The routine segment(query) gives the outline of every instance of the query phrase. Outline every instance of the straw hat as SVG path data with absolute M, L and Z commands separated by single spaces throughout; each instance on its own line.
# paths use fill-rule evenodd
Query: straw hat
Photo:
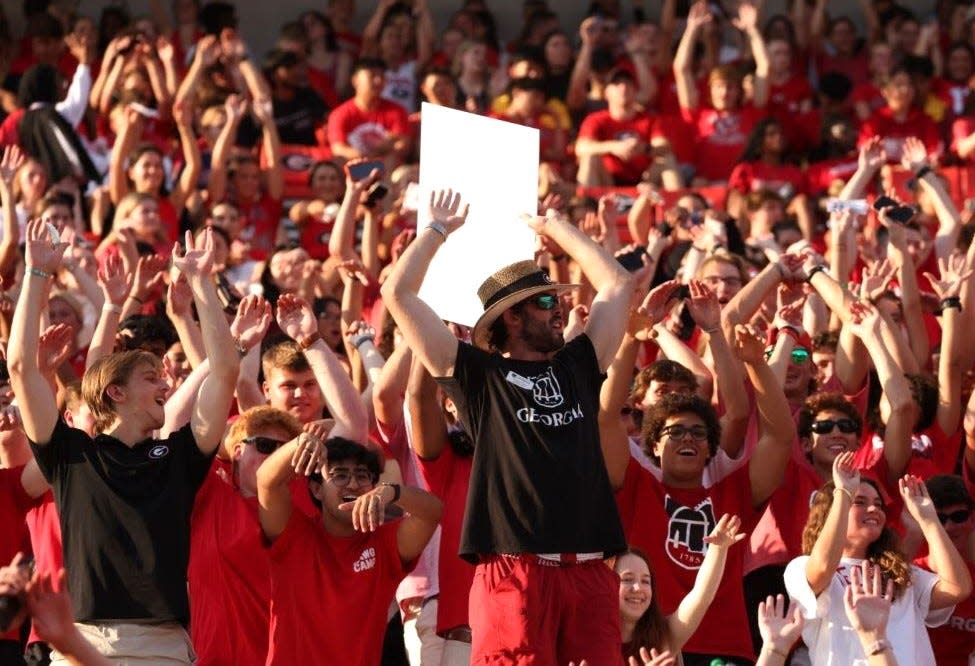
M 546 272 L 542 271 L 532 260 L 524 260 L 506 266 L 498 270 L 484 281 L 477 292 L 485 311 L 475 324 L 472 333 L 472 340 L 476 347 L 488 350 L 489 328 L 504 311 L 516 304 L 536 294 L 553 291 L 560 292 L 569 290 L 581 286 L 577 284 L 561 284 L 553 283 Z

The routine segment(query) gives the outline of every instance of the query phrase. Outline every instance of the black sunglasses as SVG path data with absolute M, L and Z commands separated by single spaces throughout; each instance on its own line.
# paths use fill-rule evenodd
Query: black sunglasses
M 525 301 L 532 304 L 536 307 L 542 310 L 546 311 L 554 309 L 558 305 L 559 301 L 557 296 L 553 294 L 541 293 L 530 298 Z
M 249 445 L 254 445 L 257 451 L 262 454 L 267 455 L 274 453 L 284 442 L 273 438 L 262 436 L 251 436 L 243 439 L 242 442 Z
M 838 427 L 841 433 L 848 434 L 857 433 L 857 424 L 851 419 L 847 418 L 835 419 L 828 419 L 819 420 L 812 423 L 811 428 L 812 432 L 820 435 L 827 434 L 833 431 L 834 427 Z
M 938 519 L 943 525 L 950 521 L 958 524 L 963 523 L 968 520 L 972 513 L 972 509 L 961 509 L 947 514 L 939 512 L 937 514 Z

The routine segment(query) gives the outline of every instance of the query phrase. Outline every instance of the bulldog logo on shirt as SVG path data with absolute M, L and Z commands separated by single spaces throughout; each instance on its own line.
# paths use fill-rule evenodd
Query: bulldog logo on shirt
M 665 506 L 669 519 L 665 549 L 671 560 L 683 568 L 696 571 L 701 565 L 708 545 L 704 540 L 716 526 L 711 498 L 707 498 L 694 507 L 688 507 L 683 505 L 668 494 L 665 498 Z
M 553 408 L 561 405 L 564 399 L 560 387 L 551 367 L 545 373 L 531 378 L 533 385 L 533 398 L 538 405 L 547 408 Z

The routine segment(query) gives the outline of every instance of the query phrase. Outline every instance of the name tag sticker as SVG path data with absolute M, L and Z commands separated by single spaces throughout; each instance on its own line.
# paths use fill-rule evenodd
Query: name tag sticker
M 510 370 L 506 377 L 506 381 L 525 390 L 533 390 L 534 386 L 533 381 L 518 374 Z

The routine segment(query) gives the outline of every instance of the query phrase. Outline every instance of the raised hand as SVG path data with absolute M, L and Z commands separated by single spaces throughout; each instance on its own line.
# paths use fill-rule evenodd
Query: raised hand
M 40 336 L 38 342 L 37 359 L 39 372 L 43 375 L 53 374 L 66 360 L 71 353 L 75 343 L 73 333 L 70 327 L 65 324 L 50 325 Z
M 106 302 L 112 305 L 121 306 L 129 293 L 130 287 L 130 280 L 124 269 L 121 257 L 117 255 L 108 255 L 97 273 L 97 280 Z
M 858 165 L 861 170 L 871 171 L 875 171 L 885 164 L 887 156 L 882 146 L 881 136 L 874 136 L 861 146 L 858 157 Z
M 787 326 L 802 328 L 802 317 L 805 298 L 800 289 L 797 299 L 795 291 L 785 285 L 781 285 L 777 291 L 777 304 L 776 313 L 773 322 L 773 327 L 780 328 Z
M 575 337 L 583 331 L 588 322 L 589 314 L 589 308 L 583 304 L 579 304 L 570 308 L 568 314 L 565 327 L 563 333 L 565 339 L 569 340 Z
M 720 327 L 721 313 L 721 307 L 715 293 L 702 282 L 697 280 L 693 280 L 689 282 L 690 298 L 686 303 L 692 317 L 699 327 L 709 333 L 715 331 Z
M 166 62 L 173 62 L 175 55 L 175 48 L 171 41 L 166 36 L 160 36 L 156 41 L 156 51 L 161 61 Z
M 854 461 L 854 453 L 848 451 L 840 454 L 834 459 L 832 467 L 832 478 L 835 488 L 843 490 L 850 493 L 851 500 L 855 495 L 859 488 L 860 482 L 860 475 Z
M 25 558 L 22 552 L 18 552 L 9 565 L 0 567 L 0 595 L 14 597 L 20 596 L 29 584 L 29 569 L 24 564 Z M 17 627 L 26 615 L 26 608 L 22 608 L 12 619 L 9 627 Z
M 897 267 L 888 259 L 886 258 L 880 261 L 875 261 L 865 268 L 862 273 L 862 279 L 859 291 L 859 299 L 867 301 L 871 301 L 877 298 L 885 292 L 890 281 L 896 275 Z
M 193 295 L 186 276 L 179 272 L 177 277 L 169 283 L 167 291 L 167 308 L 172 314 L 186 316 L 190 314 L 193 301 Z
M 857 632 L 885 632 L 894 595 L 894 584 L 892 579 L 888 579 L 885 586 L 880 566 L 865 563 L 853 566 L 850 572 L 850 583 L 844 591 L 844 607 L 850 623 Z
M 705 0 L 699 0 L 690 7 L 687 22 L 687 30 L 695 30 L 700 28 L 706 24 L 712 21 L 713 18 L 707 3 Z
M 312 310 L 308 303 L 302 298 L 293 294 L 284 294 L 277 300 L 277 312 L 276 319 L 281 330 L 294 340 L 299 340 L 316 333 L 318 329 L 316 319 Z
M 743 540 L 746 536 L 746 532 L 740 532 L 741 524 L 740 518 L 736 515 L 724 514 L 709 535 L 703 540 L 710 545 L 719 548 L 727 548 Z
M 323 462 L 325 451 L 324 446 L 325 438 L 319 435 L 319 430 L 301 432 L 295 439 L 296 447 L 292 457 L 291 464 L 295 472 L 307 476 L 319 470 Z
M 915 137 L 909 137 L 903 141 L 902 152 L 901 165 L 910 171 L 915 172 L 922 167 L 926 165 L 928 157 L 927 150 L 922 141 Z
M 380 486 L 358 497 L 352 502 L 346 502 L 339 505 L 337 509 L 352 512 L 353 529 L 364 532 L 372 532 L 378 529 L 383 523 L 385 519 L 384 511 L 386 503 L 382 493 L 386 490 L 386 486 Z
M 942 300 L 958 296 L 963 283 L 974 273 L 967 256 L 957 250 L 947 257 L 938 257 L 940 279 L 936 279 L 932 274 L 925 272 L 924 276 L 928 279 L 937 296 Z
M 252 106 L 254 114 L 263 125 L 273 125 L 275 121 L 273 113 L 273 104 L 271 98 L 267 97 L 259 97 L 254 99 Z
M 669 305 L 674 297 L 676 289 L 681 285 L 677 280 L 669 280 L 659 285 L 649 292 L 637 309 L 636 314 L 646 319 L 645 328 L 649 328 L 663 320 L 669 311 Z
M 751 332 L 747 326 L 741 325 L 736 325 L 734 332 L 734 351 L 738 359 L 750 365 L 757 365 L 765 362 L 765 347 L 761 338 Z
M 62 265 L 64 252 L 67 244 L 59 240 L 54 242 L 49 231 L 49 225 L 38 219 L 33 219 L 28 221 L 26 229 L 25 260 L 28 268 L 33 268 L 51 274 L 56 273 Z
M 750 2 L 742 2 L 739 6 L 737 18 L 732 20 L 733 25 L 738 29 L 744 32 L 756 29 L 758 18 L 758 11 L 754 4 Z
M 221 52 L 221 48 L 216 35 L 207 35 L 198 41 L 194 58 L 205 67 L 209 67 L 215 64 L 220 56 Z
M 64 645 L 77 631 L 74 625 L 74 615 L 67 586 L 65 569 L 61 568 L 53 577 L 49 573 L 36 572 L 26 587 L 25 607 L 31 618 L 32 626 L 41 639 L 53 645 Z
M 882 321 L 878 309 L 870 303 L 862 301 L 856 301 L 851 304 L 850 309 L 851 320 L 847 325 L 854 334 L 862 340 L 873 333 L 876 333 Z
M 165 258 L 157 255 L 140 256 L 136 266 L 135 274 L 130 287 L 130 294 L 138 300 L 145 302 L 156 288 L 163 284 L 167 262 Z
M 248 102 L 246 98 L 240 95 L 230 94 L 225 101 L 224 106 L 227 124 L 238 124 L 246 115 L 248 107 Z
M 374 327 L 364 320 L 357 320 L 350 324 L 346 334 L 350 344 L 358 349 L 359 345 L 363 344 L 367 341 L 375 341 L 376 331 Z
M 587 212 L 579 224 L 579 229 L 588 236 L 595 242 L 600 244 L 605 240 L 606 232 L 606 225 L 602 223 L 600 216 L 592 212 Z
M 804 622 L 800 607 L 793 602 L 789 603 L 787 608 L 785 596 L 780 594 L 775 597 L 768 596 L 764 602 L 760 602 L 758 612 L 758 620 L 760 633 L 764 644 L 783 654 L 788 654 L 792 647 L 798 640 L 801 634 Z
M 431 191 L 429 203 L 429 213 L 431 221 L 443 225 L 449 235 L 465 223 L 469 210 L 469 205 L 465 203 L 461 209 L 461 193 L 455 193 L 450 189 L 445 190 Z
M 12 144 L 5 147 L 0 162 L 0 180 L 10 188 L 13 183 L 18 169 L 22 166 L 26 159 L 25 155 L 18 145 Z
M 198 239 L 194 239 L 192 233 L 187 231 L 185 237 L 185 255 L 178 243 L 174 245 L 172 256 L 173 265 L 190 279 L 207 277 L 211 274 L 213 267 L 213 234 L 212 229 L 206 228 Z
M 910 512 L 911 516 L 921 525 L 931 521 L 938 522 L 936 509 L 924 483 L 920 478 L 912 475 L 906 475 L 898 480 L 898 487 L 906 509 Z
M 231 334 L 241 350 L 249 350 L 260 343 L 264 338 L 272 320 L 271 306 L 263 297 L 251 294 L 241 300 L 234 319 L 230 326 Z

